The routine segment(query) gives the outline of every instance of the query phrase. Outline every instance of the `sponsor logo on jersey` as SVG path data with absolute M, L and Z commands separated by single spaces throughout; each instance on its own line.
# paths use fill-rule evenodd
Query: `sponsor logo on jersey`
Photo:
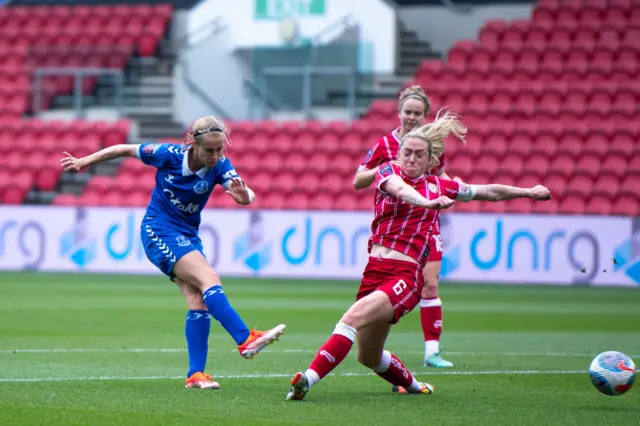
M 164 193 L 168 196 L 169 200 L 178 210 L 188 214 L 193 214 L 198 212 L 201 207 L 197 204 L 190 203 L 186 205 L 178 198 L 175 195 L 170 189 L 163 189 L 163 193 Z
M 144 146 L 143 151 L 146 154 L 155 154 L 156 151 L 158 147 L 158 145 L 156 145 L 148 144 Z

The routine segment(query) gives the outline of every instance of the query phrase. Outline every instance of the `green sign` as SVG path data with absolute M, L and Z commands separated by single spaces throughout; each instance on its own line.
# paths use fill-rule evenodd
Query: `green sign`
M 280 20 L 285 18 L 308 17 L 314 17 L 323 16 L 326 11 L 326 0 L 255 0 L 255 20 Z

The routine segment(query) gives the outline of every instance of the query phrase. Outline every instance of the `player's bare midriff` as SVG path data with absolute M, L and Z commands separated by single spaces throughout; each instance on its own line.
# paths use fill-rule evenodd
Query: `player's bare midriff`
M 417 264 L 418 262 L 416 260 L 409 256 L 396 250 L 388 248 L 378 244 L 373 244 L 371 251 L 370 256 L 375 257 L 388 259 L 399 260 L 413 263 Z

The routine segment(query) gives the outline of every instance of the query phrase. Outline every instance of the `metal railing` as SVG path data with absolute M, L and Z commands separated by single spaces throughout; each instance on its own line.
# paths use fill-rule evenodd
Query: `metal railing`
M 74 81 L 73 88 L 73 109 L 77 118 L 84 118 L 83 99 L 83 79 L 86 77 L 92 77 L 109 76 L 113 78 L 115 90 L 114 104 L 113 107 L 117 110 L 118 115 L 122 115 L 123 103 L 123 88 L 125 80 L 123 70 L 114 68 L 103 68 L 82 67 L 68 68 L 44 67 L 33 69 L 34 80 L 33 97 L 33 110 L 34 114 L 40 114 L 42 110 L 43 77 L 73 77 Z
M 339 49 L 345 50 L 345 46 L 361 46 L 358 33 L 358 23 L 351 14 L 347 14 L 324 28 L 309 40 L 309 44 L 291 47 L 301 59 L 299 63 L 285 66 L 275 64 L 256 67 L 253 78 L 254 87 L 246 91 L 252 98 L 249 114 L 252 118 L 269 119 L 268 112 L 286 108 L 287 104 L 285 100 L 295 94 L 296 90 L 300 91 L 301 102 L 288 102 L 295 105 L 292 109 L 301 110 L 307 119 L 312 119 L 313 95 L 319 91 L 328 94 L 330 86 L 339 92 L 346 92 L 348 114 L 354 119 L 356 115 L 356 97 L 359 75 L 359 59 L 361 51 L 357 48 L 346 54 Z M 346 84 L 325 81 L 316 83 L 312 82 L 314 77 L 338 77 L 340 76 L 348 78 Z M 302 83 L 290 81 L 278 84 L 273 81 L 274 77 L 301 78 Z M 255 117 L 255 111 L 259 111 L 259 117 Z M 332 48 L 337 50 L 329 52 Z M 355 31 L 350 33 L 351 28 Z
M 356 99 L 357 77 L 357 71 L 354 67 L 336 66 L 313 66 L 309 65 L 301 67 L 267 67 L 262 70 L 263 78 L 263 86 L 260 91 L 265 98 L 269 99 L 269 85 L 267 81 L 268 77 L 295 77 L 297 76 L 302 78 L 301 93 L 301 99 L 302 111 L 306 119 L 313 119 L 312 108 L 312 80 L 314 76 L 345 76 L 349 80 L 346 86 L 347 98 L 347 108 L 351 119 L 356 118 Z M 268 118 L 264 101 L 262 104 L 262 119 Z

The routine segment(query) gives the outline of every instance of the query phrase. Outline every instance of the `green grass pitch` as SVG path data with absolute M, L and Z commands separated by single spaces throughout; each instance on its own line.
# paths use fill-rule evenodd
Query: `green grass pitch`
M 640 292 L 636 289 L 570 287 L 442 284 L 441 294 L 444 304 L 444 353 L 456 366 L 450 370 L 427 369 L 421 366 L 423 345 L 417 309 L 393 329 L 387 345 L 420 378 L 437 386 L 434 396 L 391 394 L 391 386 L 358 364 L 353 352 L 334 374 L 312 389 L 304 402 L 284 401 L 291 374 L 304 369 L 354 297 L 358 282 L 226 279 L 222 281 L 230 300 L 251 327 L 265 328 L 284 322 L 288 329 L 282 340 L 250 362 L 240 357 L 231 338 L 213 321 L 207 370 L 223 385 L 220 391 L 186 390 L 184 384 L 187 362 L 183 330 L 186 307 L 177 288 L 161 276 L 151 276 L 11 273 L 1 272 L 0 277 L 0 425 L 190 425 L 201 424 L 260 425 L 265 424 L 344 425 L 638 425 L 640 421 L 640 384 L 621 397 L 601 396 L 591 384 L 586 371 L 593 356 L 604 350 L 620 350 L 640 361 Z

